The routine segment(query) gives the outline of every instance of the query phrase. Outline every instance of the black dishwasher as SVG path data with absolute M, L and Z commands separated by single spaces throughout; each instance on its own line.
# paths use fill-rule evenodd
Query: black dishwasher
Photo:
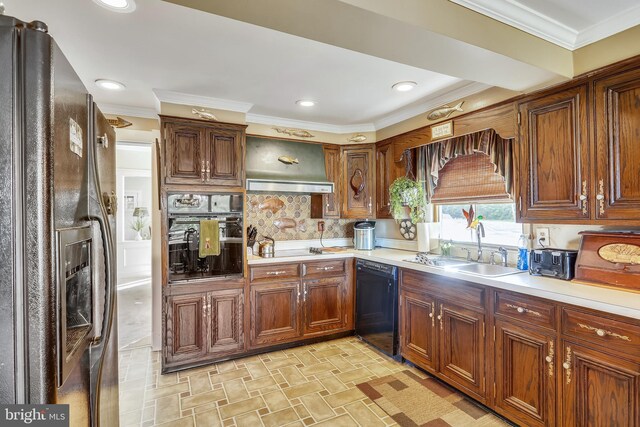
M 356 335 L 379 350 L 392 357 L 396 357 L 398 353 L 398 278 L 397 267 L 359 259 L 356 263 Z

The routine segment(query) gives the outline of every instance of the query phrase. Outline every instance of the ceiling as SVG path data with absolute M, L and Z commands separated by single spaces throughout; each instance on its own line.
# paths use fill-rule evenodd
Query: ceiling
M 283 9 L 276 14 L 259 10 L 273 2 L 255 1 L 244 9 L 258 16 L 255 20 L 217 14 L 158 0 L 136 0 L 137 8 L 132 14 L 113 13 L 90 0 L 4 0 L 7 14 L 26 21 L 41 20 L 48 24 L 49 30 L 102 109 L 108 112 L 154 118 L 161 102 L 201 106 L 247 113 L 247 122 L 291 125 L 339 133 L 375 130 L 493 86 L 519 91 L 557 81 L 559 74 L 522 60 L 373 13 L 366 15 L 367 21 L 354 19 L 357 8 L 336 0 L 309 1 L 303 6 L 293 3 L 286 11 L 306 13 L 305 25 L 293 22 L 299 31 L 286 31 L 276 25 L 286 14 Z M 607 0 L 616 7 L 603 7 L 577 15 L 560 0 L 520 0 L 523 6 L 534 7 L 577 31 L 591 27 L 603 8 L 609 14 L 635 1 L 629 0 Z M 94 80 L 107 77 L 127 85 L 124 91 L 110 92 L 96 86 Z M 419 84 L 412 92 L 401 93 L 391 90 L 392 84 L 405 79 Z M 244 3 L 210 0 L 207 5 L 241 8 Z M 318 104 L 305 110 L 294 103 L 297 99 L 312 99 Z M 327 15 L 310 16 L 311 5 L 326 8 Z M 483 3 L 517 3 L 512 0 L 491 0 Z M 351 43 L 343 43 L 340 36 L 349 32 Z M 452 0 L 470 7 L 471 0 Z M 393 36 L 396 43 L 384 43 Z
M 450 0 L 456 3 L 568 49 L 573 50 L 602 39 L 634 26 L 640 24 L 640 2 L 636 0 Z

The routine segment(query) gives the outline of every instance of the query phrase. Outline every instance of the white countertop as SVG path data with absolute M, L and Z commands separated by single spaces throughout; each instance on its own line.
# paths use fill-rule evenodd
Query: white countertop
M 276 263 L 286 263 L 316 260 L 348 258 L 352 257 L 394 265 L 402 268 L 422 271 L 516 292 L 620 315 L 640 320 L 640 294 L 594 286 L 580 284 L 573 282 L 535 276 L 526 273 L 497 277 L 484 277 L 413 263 L 405 260 L 414 258 L 416 252 L 394 249 L 378 248 L 371 251 L 363 251 L 348 249 L 344 252 L 323 254 L 319 255 L 313 254 L 276 258 L 263 258 L 252 255 L 248 255 L 248 264 L 252 265 Z

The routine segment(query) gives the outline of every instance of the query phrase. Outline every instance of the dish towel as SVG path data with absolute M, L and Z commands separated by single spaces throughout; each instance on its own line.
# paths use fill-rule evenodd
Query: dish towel
M 202 258 L 209 256 L 216 256 L 220 255 L 219 222 L 216 220 L 200 220 L 200 230 L 199 257 Z

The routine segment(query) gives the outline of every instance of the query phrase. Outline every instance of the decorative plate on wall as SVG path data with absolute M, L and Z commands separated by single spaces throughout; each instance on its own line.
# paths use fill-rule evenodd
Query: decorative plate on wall
M 407 240 L 414 240 L 417 233 L 417 229 L 415 224 L 411 220 L 407 219 L 402 219 L 399 225 L 399 230 L 403 237 Z

